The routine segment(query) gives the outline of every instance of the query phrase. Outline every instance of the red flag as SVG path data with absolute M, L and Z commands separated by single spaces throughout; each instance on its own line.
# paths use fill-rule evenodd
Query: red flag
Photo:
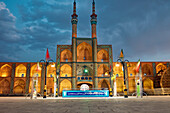
M 46 56 L 46 60 L 49 60 L 50 58 L 48 50 L 48 47 L 47 49 Z
M 110 73 L 112 71 L 111 64 L 110 66 Z

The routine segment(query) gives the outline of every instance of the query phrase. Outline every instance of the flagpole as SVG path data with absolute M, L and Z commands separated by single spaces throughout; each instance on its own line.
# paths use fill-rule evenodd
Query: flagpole
M 140 82 L 140 98 L 144 97 L 143 96 L 142 81 L 142 71 L 141 66 L 140 64 L 139 72 L 139 76 L 140 80 L 139 78 Z

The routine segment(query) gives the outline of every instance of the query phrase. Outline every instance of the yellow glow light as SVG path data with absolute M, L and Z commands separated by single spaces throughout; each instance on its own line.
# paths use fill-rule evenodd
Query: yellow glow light
M 116 67 L 119 67 L 120 66 L 117 62 L 116 65 Z
M 107 76 L 108 74 L 106 71 L 105 75 Z
M 6 77 L 5 73 L 4 75 L 3 73 L 2 77 Z

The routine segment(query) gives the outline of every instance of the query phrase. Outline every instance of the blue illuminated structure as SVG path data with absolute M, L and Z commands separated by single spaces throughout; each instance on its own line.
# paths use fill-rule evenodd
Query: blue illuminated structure
M 109 97 L 109 90 L 88 90 L 84 91 L 80 90 L 63 90 L 62 97 Z

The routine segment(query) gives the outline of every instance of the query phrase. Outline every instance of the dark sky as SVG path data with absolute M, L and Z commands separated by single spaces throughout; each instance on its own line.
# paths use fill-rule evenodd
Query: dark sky
M 124 53 L 126 58 L 130 61 L 137 61 L 140 57 L 141 61 L 170 61 L 170 0 L 96 0 L 96 12 L 98 16 L 97 31 L 98 44 L 111 44 L 113 48 L 113 61 L 116 61 L 120 53 L 120 49 L 124 49 Z M 46 48 L 49 48 L 50 55 L 52 59 L 56 60 L 56 50 L 57 44 L 63 45 L 64 44 L 71 44 L 71 16 L 72 12 L 73 0 L 0 0 L 0 62 L 35 62 L 41 59 L 45 59 Z M 91 31 L 90 18 L 92 6 L 92 0 L 77 0 L 78 28 L 78 37 L 84 37 L 91 38 Z

